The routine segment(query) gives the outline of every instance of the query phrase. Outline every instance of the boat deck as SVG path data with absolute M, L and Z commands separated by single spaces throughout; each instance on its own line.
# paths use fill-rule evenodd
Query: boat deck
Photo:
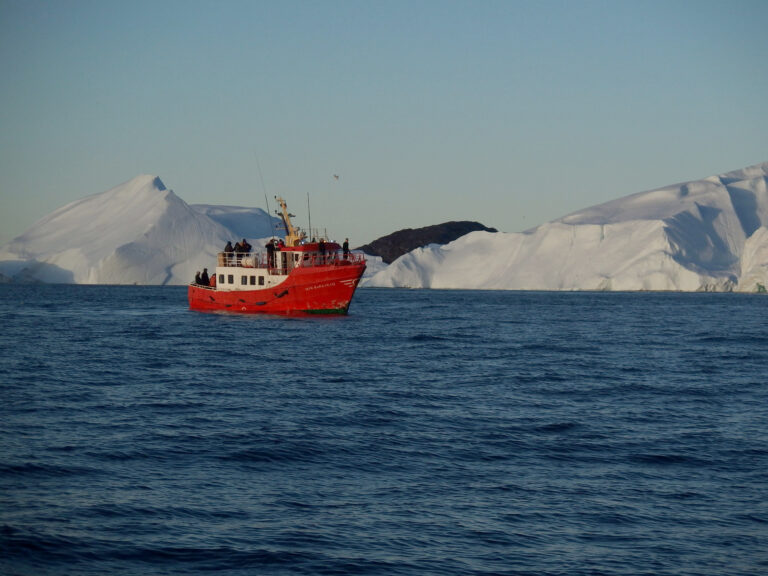
M 274 251 L 273 257 L 264 252 L 239 253 L 221 252 L 217 255 L 217 266 L 231 268 L 252 268 L 268 270 L 272 274 L 288 274 L 293 268 L 304 267 L 359 265 L 365 263 L 365 254 L 349 252 L 346 257 L 340 252 L 335 251 L 324 254 L 313 252 L 303 252 L 288 250 Z

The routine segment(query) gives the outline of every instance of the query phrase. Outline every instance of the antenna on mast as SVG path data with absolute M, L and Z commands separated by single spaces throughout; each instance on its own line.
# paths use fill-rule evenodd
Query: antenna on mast
M 309 234 L 310 240 L 314 239 L 312 237 L 311 216 L 310 205 L 309 194 L 307 191 L 307 196 L 308 216 Z
M 259 160 L 257 154 L 255 158 L 258 170 L 262 187 L 264 193 L 268 219 L 268 223 L 272 232 L 271 236 L 274 236 L 274 226 L 272 223 L 272 218 L 269 206 L 268 198 L 267 193 Z

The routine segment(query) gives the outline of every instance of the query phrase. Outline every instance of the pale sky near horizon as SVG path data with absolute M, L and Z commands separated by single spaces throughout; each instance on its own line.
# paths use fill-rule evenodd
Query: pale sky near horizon
M 520 231 L 586 207 L 626 195 L 768 161 L 768 0 L 682 1 L 279 1 L 0 1 L 0 242 L 8 241 L 57 208 L 82 197 L 108 190 L 144 172 L 158 176 L 186 202 L 264 207 L 264 196 L 284 195 L 299 225 L 306 225 L 306 197 L 311 196 L 313 225 L 325 225 L 336 239 L 349 235 L 353 247 L 404 227 L 419 227 L 452 220 L 476 220 L 505 232 Z

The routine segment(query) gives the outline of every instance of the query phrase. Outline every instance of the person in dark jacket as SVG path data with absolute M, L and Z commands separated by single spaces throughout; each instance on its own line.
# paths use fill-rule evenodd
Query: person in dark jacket
M 204 269 L 200 277 L 200 281 L 199 283 L 205 286 L 209 286 L 210 281 L 209 276 L 207 272 L 207 268 L 204 268 Z
M 195 275 L 194 283 L 198 285 L 201 284 L 201 278 L 200 271 L 197 271 Z
M 271 239 L 266 245 L 268 261 L 268 268 L 274 268 L 274 256 L 275 248 L 274 239 Z
M 235 261 L 235 265 L 240 266 L 241 261 L 244 250 L 240 242 L 237 242 L 234 247 Z
M 225 262 L 227 266 L 232 265 L 232 259 L 233 259 L 232 255 L 234 251 L 234 249 L 231 243 L 231 241 L 228 241 L 224 249 L 225 257 Z

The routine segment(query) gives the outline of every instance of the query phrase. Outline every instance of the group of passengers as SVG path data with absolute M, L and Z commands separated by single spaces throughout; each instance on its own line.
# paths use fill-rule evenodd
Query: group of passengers
M 251 254 L 252 246 L 244 237 L 241 242 L 237 242 L 233 248 L 231 241 L 228 241 L 224 249 L 224 253 L 227 255 L 227 259 L 230 266 L 233 262 L 239 266 L 244 255 Z
M 204 268 L 202 273 L 199 271 L 196 272 L 194 283 L 198 285 L 216 287 L 216 279 L 215 275 L 209 277 L 207 270 L 207 268 Z
M 247 254 L 251 252 L 252 246 L 244 237 L 241 242 L 237 242 L 233 248 L 231 241 L 228 241 L 223 252 L 228 253 L 242 253 Z
M 267 251 L 267 264 L 269 268 L 275 268 L 275 251 L 279 251 L 286 247 L 283 239 L 277 239 L 273 238 L 268 241 L 265 247 Z
M 225 255 L 234 254 L 236 256 L 226 256 L 230 263 L 234 260 L 239 267 L 244 254 L 250 254 L 252 246 L 244 237 L 241 242 L 236 242 L 235 247 L 229 240 L 224 250 Z M 283 239 L 272 238 L 265 246 L 267 253 L 267 264 L 269 268 L 275 268 L 275 252 L 286 248 Z M 216 285 L 216 278 L 215 274 L 209 277 L 206 267 L 202 273 L 198 271 L 195 276 L 194 284 L 215 287 Z M 321 262 L 326 263 L 326 245 L 324 237 L 318 241 L 318 250 Z M 347 237 L 342 245 L 343 255 L 345 261 L 349 256 L 349 241 Z M 314 237 L 311 241 L 315 242 Z

